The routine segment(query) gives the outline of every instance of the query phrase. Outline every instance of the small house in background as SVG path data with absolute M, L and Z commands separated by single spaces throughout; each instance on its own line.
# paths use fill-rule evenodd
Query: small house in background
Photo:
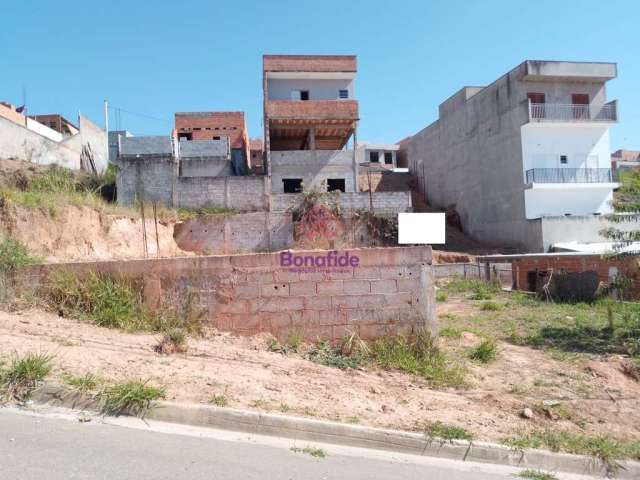
M 640 165 L 640 151 L 626 150 L 619 149 L 611 155 L 611 167 L 617 177 L 618 173 L 623 173 L 637 169 Z
M 258 174 L 264 174 L 264 161 L 263 159 L 264 155 L 263 142 L 261 138 L 255 138 L 250 140 L 250 157 L 251 173 Z
M 59 114 L 46 114 L 44 115 L 30 115 L 28 118 L 36 121 L 56 131 L 64 136 L 69 136 L 74 135 L 80 131 L 76 126 Z

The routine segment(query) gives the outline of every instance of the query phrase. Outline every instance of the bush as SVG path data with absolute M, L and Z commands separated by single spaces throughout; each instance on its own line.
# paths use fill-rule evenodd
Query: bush
M 37 263 L 41 260 L 37 257 L 31 255 L 26 246 L 17 240 L 6 237 L 0 243 L 0 274 L 11 272 L 19 268 Z
M 469 355 L 471 359 L 479 361 L 482 363 L 488 363 L 496 359 L 497 353 L 497 346 L 495 340 L 491 339 L 487 339 L 483 341 L 478 346 L 472 349 Z
M 436 292 L 436 302 L 441 303 L 446 302 L 447 298 L 448 298 L 447 293 L 441 290 L 440 290 Z
M 68 374 L 64 374 L 62 377 L 64 382 L 79 391 L 84 393 L 95 390 L 98 385 L 98 378 L 94 375 L 90 373 L 86 373 L 85 375 L 79 376 L 75 376 Z
M 427 331 L 422 331 L 410 336 L 398 336 L 381 338 L 372 343 L 370 358 L 383 368 L 396 369 L 424 377 L 433 387 L 464 387 L 464 370 L 461 366 L 451 362 L 437 346 L 435 341 Z
M 132 414 L 138 416 L 143 417 L 152 406 L 154 401 L 166 398 L 166 391 L 164 387 L 158 387 L 149 385 L 149 380 L 145 381 L 139 380 L 130 380 L 113 385 L 105 389 L 100 395 L 103 402 L 102 410 L 104 414 L 114 415 L 127 414 Z
M 0 388 L 5 396 L 21 401 L 26 400 L 39 383 L 49 374 L 52 368 L 51 361 L 53 357 L 46 354 L 40 354 L 28 353 L 21 357 L 16 356 L 12 360 L 10 366 L 6 369 L 0 369 Z
M 365 357 L 354 352 L 354 353 L 350 355 L 346 354 L 340 346 L 335 347 L 330 345 L 329 342 L 323 341 L 320 342 L 308 352 L 308 357 L 312 362 L 331 367 L 342 369 L 354 369 L 361 368 L 367 361 L 366 357 Z
M 502 305 L 495 302 L 485 302 L 481 305 L 480 309 L 483 311 L 498 311 L 502 309 L 503 307 Z
M 187 351 L 186 336 L 185 330 L 181 328 L 169 328 L 164 333 L 162 338 L 154 348 L 155 352 L 167 355 L 175 353 L 183 353 Z

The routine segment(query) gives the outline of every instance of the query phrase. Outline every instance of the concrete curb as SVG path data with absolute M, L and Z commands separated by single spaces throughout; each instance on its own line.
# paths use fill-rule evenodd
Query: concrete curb
M 505 465 L 546 471 L 603 476 L 609 475 L 621 479 L 640 479 L 640 462 L 622 460 L 614 472 L 604 463 L 592 457 L 531 449 L 519 451 L 500 445 L 483 442 L 445 441 L 427 438 L 422 434 L 346 424 L 335 422 L 201 405 L 188 405 L 169 402 L 158 402 L 156 407 L 147 413 L 144 418 L 163 422 L 235 431 L 263 435 L 284 437 L 292 439 L 390 451 L 408 454 L 445 458 L 454 460 Z M 31 399 L 36 403 L 94 412 L 100 411 L 100 402 L 95 398 L 55 385 L 46 385 L 33 392 Z

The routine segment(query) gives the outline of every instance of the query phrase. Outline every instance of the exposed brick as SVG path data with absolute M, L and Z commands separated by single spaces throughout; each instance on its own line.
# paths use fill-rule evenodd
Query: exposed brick
M 317 283 L 317 295 L 326 295 L 343 294 L 343 280 L 336 280 L 334 281 L 326 281 Z
M 260 294 L 262 297 L 279 296 L 289 296 L 289 283 L 279 283 L 277 284 L 266 284 L 260 286 Z
M 371 282 L 371 293 L 394 293 L 398 290 L 397 288 L 396 279 L 387 279 L 385 280 L 379 280 Z
M 306 281 L 295 282 L 290 284 L 290 295 L 294 296 L 295 295 L 316 295 L 316 282 Z
M 362 294 L 371 292 L 371 283 L 366 280 L 345 280 L 343 283 L 343 290 L 345 294 Z

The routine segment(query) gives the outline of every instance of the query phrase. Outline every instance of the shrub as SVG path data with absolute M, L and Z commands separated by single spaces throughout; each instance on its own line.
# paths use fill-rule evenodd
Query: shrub
M 307 446 L 301 449 L 296 447 L 291 447 L 291 451 L 298 453 L 304 453 L 317 458 L 325 458 L 327 455 L 323 449 L 311 446 Z
M 502 305 L 495 302 L 485 302 L 481 305 L 480 309 L 483 311 L 498 311 L 502 309 L 503 307 Z
M 30 254 L 26 246 L 17 240 L 6 237 L 0 243 L 0 274 L 11 272 L 18 268 L 38 263 L 40 259 Z
M 187 351 L 186 334 L 185 330 L 181 328 L 174 328 L 166 329 L 162 338 L 154 348 L 155 352 L 167 355 L 175 353 L 183 353 Z
M 52 368 L 51 362 L 53 357 L 46 354 L 28 353 L 21 357 L 17 356 L 12 359 L 10 366 L 6 369 L 0 369 L 0 389 L 5 395 L 20 401 L 26 400 L 37 386 L 50 372 Z
M 479 361 L 482 363 L 488 363 L 496 359 L 497 353 L 497 346 L 495 340 L 491 339 L 485 339 L 476 347 L 472 349 L 469 355 L 471 359 Z
M 552 474 L 536 470 L 527 469 L 522 471 L 517 476 L 524 479 L 533 480 L 559 480 L 558 477 Z
M 209 401 L 209 403 L 211 403 L 219 407 L 224 407 L 228 405 L 228 401 L 226 396 L 222 394 L 214 394 Z
M 424 429 L 426 437 L 435 438 L 447 441 L 458 440 L 465 440 L 470 441 L 473 439 L 473 435 L 464 428 L 445 424 L 439 421 L 431 423 L 427 423 Z
M 346 355 L 340 346 L 334 347 L 325 341 L 321 341 L 308 352 L 308 357 L 312 362 L 331 367 L 342 369 L 354 369 L 361 368 L 366 362 L 366 358 L 361 355 L 355 353 L 351 355 Z
M 441 303 L 446 302 L 447 298 L 448 298 L 447 293 L 441 290 L 440 290 L 436 292 L 436 302 Z
M 437 387 L 464 387 L 464 369 L 459 365 L 450 361 L 446 356 L 437 346 L 435 341 L 427 331 L 422 331 L 410 336 L 391 336 L 378 339 L 372 344 L 370 356 L 381 368 L 396 369 L 420 376 L 428 380 L 431 385 Z
M 164 387 L 158 387 L 149 385 L 149 380 L 144 381 L 140 380 L 129 380 L 107 387 L 100 395 L 103 402 L 102 410 L 104 414 L 114 415 L 127 414 L 131 414 L 142 417 L 146 414 L 156 400 L 163 399 L 166 397 L 166 391 Z

